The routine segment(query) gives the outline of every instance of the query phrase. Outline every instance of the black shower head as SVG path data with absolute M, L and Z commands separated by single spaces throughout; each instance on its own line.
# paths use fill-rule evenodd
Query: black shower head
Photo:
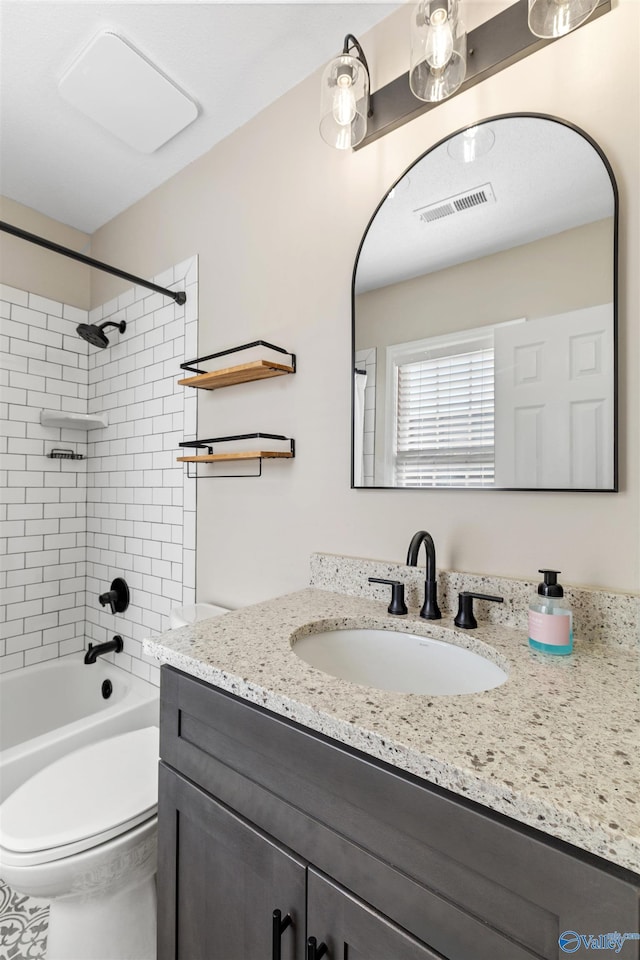
M 78 334 L 86 341 L 95 346 L 102 348 L 106 348 L 109 344 L 109 340 L 103 331 L 105 327 L 117 327 L 120 333 L 124 333 L 126 329 L 126 325 L 125 321 L 118 322 L 108 321 L 98 326 L 91 324 L 79 324 L 76 329 Z

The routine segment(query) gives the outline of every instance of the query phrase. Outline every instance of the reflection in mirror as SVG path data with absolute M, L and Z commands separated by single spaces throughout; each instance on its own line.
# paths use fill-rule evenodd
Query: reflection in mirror
M 353 487 L 374 487 L 617 490 L 616 453 L 615 295 L 617 204 L 615 185 L 607 160 L 587 136 L 565 123 L 546 117 L 523 115 L 494 118 L 453 136 L 423 155 L 392 188 L 376 211 L 362 241 L 353 277 Z

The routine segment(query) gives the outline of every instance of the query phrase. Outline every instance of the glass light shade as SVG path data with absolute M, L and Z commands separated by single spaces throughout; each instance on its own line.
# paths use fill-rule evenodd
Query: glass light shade
M 581 25 L 591 14 L 597 5 L 598 0 L 542 0 L 529 0 L 528 7 L 528 20 L 529 28 L 534 35 L 543 38 L 554 38 L 562 36 Z
M 367 70 L 359 59 L 348 54 L 343 54 L 331 61 L 323 73 L 321 85 L 321 108 L 320 131 L 323 140 L 331 146 L 340 149 L 346 149 L 354 147 L 364 139 L 367 127 L 367 115 L 369 107 L 369 80 Z
M 409 77 L 411 92 L 421 101 L 438 102 L 452 95 L 461 86 L 466 74 L 467 45 L 465 28 L 460 17 L 457 0 L 425 0 L 416 7 L 411 20 L 411 55 Z
M 471 163 L 490 152 L 495 141 L 495 135 L 490 127 L 486 123 L 479 126 L 473 126 L 468 128 L 449 140 L 447 150 L 449 156 L 458 161 L 465 163 Z

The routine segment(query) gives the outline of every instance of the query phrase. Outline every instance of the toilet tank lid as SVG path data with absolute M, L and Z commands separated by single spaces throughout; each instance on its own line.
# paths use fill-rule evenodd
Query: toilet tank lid
M 81 748 L 61 758 L 44 768 L 16 789 L 0 806 L 0 843 L 5 849 L 19 853 L 30 853 L 52 849 L 111 832 L 121 825 L 123 832 L 132 823 L 153 815 L 157 806 L 157 788 L 159 743 L 158 728 L 154 726 L 128 732 Z
M 230 609 L 219 605 L 202 602 L 187 606 L 172 608 L 169 613 L 169 629 L 175 629 L 190 625 L 200 621 L 216 617 L 228 612 Z

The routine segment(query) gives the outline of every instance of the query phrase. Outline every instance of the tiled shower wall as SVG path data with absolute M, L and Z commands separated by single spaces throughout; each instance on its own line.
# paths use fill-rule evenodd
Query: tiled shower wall
M 0 670 L 8 670 L 82 650 L 88 640 L 100 642 L 119 632 L 125 640 L 124 653 L 117 656 L 118 665 L 157 683 L 157 669 L 142 657 L 141 638 L 166 627 L 169 607 L 193 602 L 195 594 L 195 485 L 175 461 L 179 439 L 195 434 L 196 400 L 177 386 L 180 362 L 197 354 L 197 261 L 196 257 L 154 278 L 158 284 L 187 290 L 187 304 L 181 306 L 138 286 L 91 313 L 6 286 L 0 287 L 2 462 L 0 506 L 0 584 L 2 588 Z M 41 427 L 40 410 L 107 413 L 108 427 L 90 432 Z M 126 320 L 129 329 L 123 334 L 107 329 L 111 344 L 104 351 L 88 345 L 74 333 L 78 322 L 101 322 L 109 318 Z M 131 604 L 126 613 L 114 616 L 99 606 L 98 598 L 116 576 L 124 576 L 131 590 Z M 84 460 L 50 460 L 46 455 L 55 446 L 86 455 Z
M 183 307 L 138 286 L 116 300 L 90 312 L 90 322 L 99 324 L 106 320 L 127 321 L 126 333 L 113 335 L 114 349 L 90 350 L 88 413 L 107 413 L 109 427 L 90 433 L 87 485 L 87 585 L 86 626 L 88 639 L 100 643 L 119 633 L 125 640 L 124 653 L 117 656 L 117 662 L 146 679 L 159 683 L 159 668 L 146 661 L 142 651 L 142 639 L 167 627 L 170 607 L 195 602 L 195 481 L 187 479 L 185 465 L 175 462 L 184 434 L 195 435 L 197 397 L 178 385 L 180 363 L 197 355 L 197 262 L 195 258 L 153 279 L 159 285 L 187 290 L 187 302 Z M 131 591 L 131 603 L 125 614 L 115 616 L 106 608 L 99 607 L 98 598 L 116 576 L 124 577 Z
M 0 402 L 2 457 L 0 484 L 1 537 L 0 554 L 2 594 L 0 656 L 0 669 L 9 670 L 82 650 L 84 643 L 86 508 L 87 460 L 53 460 L 46 457 L 52 448 L 67 448 L 86 455 L 86 433 L 41 426 L 40 410 L 86 412 L 88 392 L 88 346 L 75 335 L 75 324 L 87 321 L 85 311 L 2 285 L 0 329 L 1 371 Z

